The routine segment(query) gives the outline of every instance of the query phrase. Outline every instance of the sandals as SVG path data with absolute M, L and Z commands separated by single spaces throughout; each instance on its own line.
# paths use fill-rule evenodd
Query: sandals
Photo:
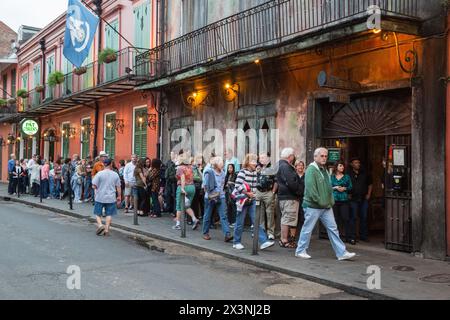
M 281 240 L 279 240 L 279 243 L 280 247 L 285 248 L 292 249 L 296 248 L 296 244 L 292 242 L 286 242 L 286 243 Z
M 97 228 L 96 235 L 99 236 L 103 235 L 105 232 L 105 227 L 103 226 L 101 226 Z

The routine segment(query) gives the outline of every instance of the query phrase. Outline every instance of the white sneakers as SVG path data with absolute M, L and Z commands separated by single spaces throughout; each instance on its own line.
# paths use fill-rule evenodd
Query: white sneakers
M 268 248 L 274 245 L 274 241 L 267 241 L 260 246 L 260 250 L 263 250 Z
M 356 255 L 355 253 L 351 253 L 346 251 L 344 255 L 343 256 L 338 258 L 339 261 L 348 260 L 349 260 L 355 257 Z
M 243 250 L 245 248 L 242 244 L 238 243 L 239 244 L 235 244 L 234 243 L 233 248 L 239 250 Z
M 274 235 L 270 234 L 268 236 L 269 241 L 270 240 L 275 240 L 275 239 Z
M 299 258 L 306 259 L 311 259 L 311 256 L 307 254 L 307 252 L 305 251 L 301 253 L 296 253 L 295 256 Z
M 338 258 L 339 261 L 349 260 L 355 257 L 356 255 L 355 253 L 351 253 L 346 251 L 343 256 Z M 296 253 L 295 256 L 299 258 L 306 259 L 311 259 L 311 256 L 306 253 L 308 252 L 305 251 L 301 253 Z

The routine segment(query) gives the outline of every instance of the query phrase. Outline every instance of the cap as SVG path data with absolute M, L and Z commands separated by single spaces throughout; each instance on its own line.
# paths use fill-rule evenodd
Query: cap
M 100 158 L 101 157 L 103 156 L 108 157 L 108 155 L 105 151 L 101 151 L 99 154 Z
M 111 159 L 105 159 L 103 162 L 104 165 L 107 166 L 111 165 L 112 161 Z

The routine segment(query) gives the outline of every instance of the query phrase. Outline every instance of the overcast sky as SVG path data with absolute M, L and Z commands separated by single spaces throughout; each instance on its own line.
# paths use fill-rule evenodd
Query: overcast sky
M 67 10 L 68 0 L 0 0 L 0 19 L 12 29 L 17 32 L 20 25 L 25 25 L 42 28 L 47 25 Z

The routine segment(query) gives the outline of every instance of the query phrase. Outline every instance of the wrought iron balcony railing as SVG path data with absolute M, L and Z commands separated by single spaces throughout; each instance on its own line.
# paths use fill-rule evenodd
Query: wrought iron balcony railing
M 147 63 L 138 67 L 135 66 L 136 56 L 148 49 L 134 48 L 128 47 L 117 52 L 117 60 L 113 62 L 101 64 L 99 70 L 99 60 L 82 67 L 84 72 L 83 74 L 78 69 L 64 75 L 64 82 L 53 87 L 46 84 L 42 91 L 34 89 L 30 91 L 27 99 L 18 99 L 18 111 L 27 111 L 38 107 L 59 99 L 70 98 L 82 92 L 86 92 L 100 86 L 106 86 L 117 82 L 124 79 L 135 80 L 140 78 L 147 79 L 149 74 L 156 64 L 151 61 L 147 61 Z M 97 81 L 97 77 L 98 69 L 100 73 L 99 81 Z
M 380 8 L 382 15 L 408 19 L 417 19 L 418 13 L 418 0 L 273 0 L 219 21 L 166 43 L 137 56 L 137 65 L 144 65 L 149 61 L 160 61 L 160 68 L 151 76 L 155 78 L 174 73 L 196 66 L 222 59 L 234 54 L 256 48 L 278 45 L 297 37 L 350 21 L 369 17 L 367 10 L 373 4 Z

